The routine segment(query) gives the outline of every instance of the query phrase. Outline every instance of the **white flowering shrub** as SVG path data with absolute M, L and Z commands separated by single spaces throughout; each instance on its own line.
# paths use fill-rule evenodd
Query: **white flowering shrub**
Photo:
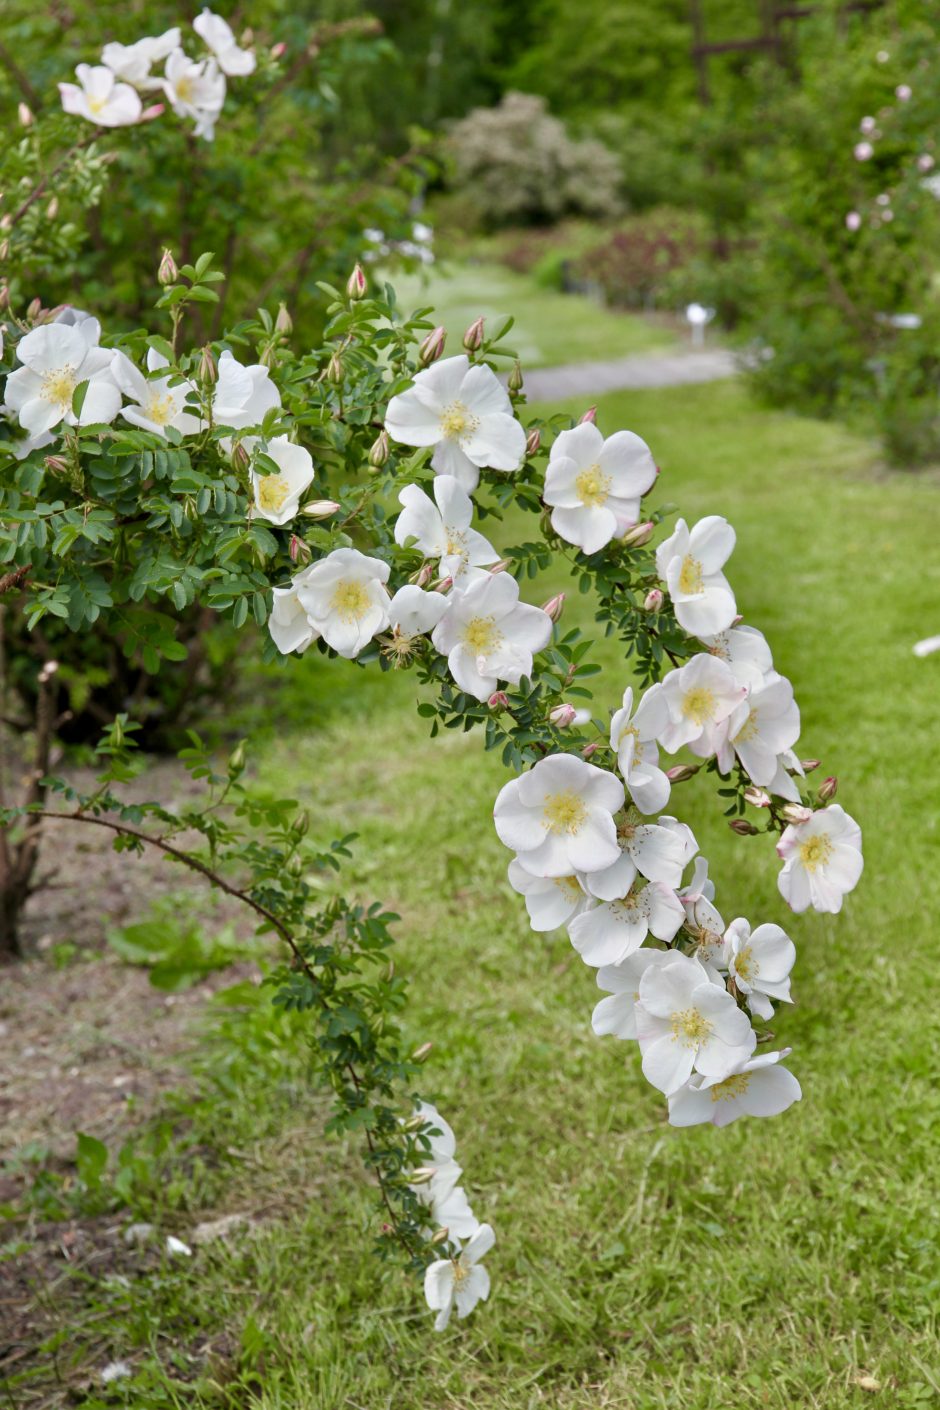
M 833 799 L 835 779 L 811 788 L 798 752 L 801 714 L 760 630 L 742 622 L 730 572 L 735 532 L 720 515 L 663 530 L 664 512 L 643 505 L 658 476 L 652 452 L 635 433 L 557 417 L 523 423 L 522 371 L 516 363 L 505 387 L 490 365 L 506 328 L 489 340 L 481 319 L 468 328 L 460 354 L 444 358 L 444 331 L 398 310 L 391 287 L 370 293 L 358 267 L 343 292 L 329 288 L 331 318 L 322 347 L 294 352 L 288 320 L 263 312 L 200 349 L 186 346 L 190 309 L 212 299 L 219 277 L 208 254 L 178 271 L 167 254 L 160 269 L 168 332 L 108 339 L 89 313 L 7 312 L 2 370 L 7 438 L 0 453 L 2 578 L 33 627 L 51 614 L 81 633 L 118 614 L 142 633 L 137 648 L 151 669 L 178 661 L 173 615 L 201 602 L 238 627 L 264 627 L 268 657 L 315 651 L 381 670 L 414 670 L 430 729 L 473 729 L 514 773 L 494 800 L 495 832 L 512 855 L 507 874 L 537 932 L 563 927 L 604 994 L 592 1013 L 595 1033 L 637 1043 L 642 1069 L 677 1126 L 779 1115 L 802 1094 L 766 1024 L 790 998 L 796 946 L 774 917 L 743 918 L 719 891 L 681 810 L 682 786 L 700 773 L 718 785 L 719 806 L 736 833 L 777 845 L 780 895 L 793 911 L 837 912 L 863 870 L 859 828 Z M 413 1088 L 429 1045 L 405 1052 L 397 1023 L 406 992 L 388 962 L 390 916 L 321 895 L 305 880 L 310 868 L 338 867 L 349 838 L 311 851 L 291 800 L 259 805 L 242 787 L 243 750 L 219 778 L 198 746 L 184 752 L 194 776 L 207 780 L 209 799 L 181 813 L 121 800 L 132 723 L 118 720 L 102 747 L 113 762 L 91 796 L 55 783 L 68 808 L 34 802 L 31 812 L 110 826 L 121 846 L 157 845 L 239 897 L 288 945 L 292 960 L 276 977 L 278 1002 L 314 1015 L 313 1049 L 336 1098 L 335 1129 L 363 1132 L 385 1210 L 379 1249 L 399 1246 L 424 1279 L 438 1329 L 489 1294 L 484 1258 L 495 1238 L 468 1201 L 451 1126 Z M 598 701 L 589 641 L 564 625 L 564 597 L 525 602 L 525 585 L 557 558 L 596 596 L 598 622 L 623 645 L 623 674 Z M 533 537 L 517 544 L 493 541 L 506 513 L 533 515 Z M 201 854 L 177 840 L 190 828 L 205 839 Z M 11 825 L 35 826 L 30 812 L 5 815 Z

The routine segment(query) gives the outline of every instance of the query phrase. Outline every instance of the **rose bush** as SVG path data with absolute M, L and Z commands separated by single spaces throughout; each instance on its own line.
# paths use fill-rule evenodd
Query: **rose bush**
M 109 339 L 89 313 L 9 307 L 3 321 L 7 440 L 0 455 L 0 562 L 29 629 L 53 616 L 78 634 L 117 619 L 154 671 L 185 656 L 173 628 L 178 613 L 206 606 L 237 631 L 264 628 L 267 659 L 310 650 L 377 670 L 414 669 L 430 731 L 476 729 L 515 774 L 494 800 L 495 832 L 513 855 L 508 875 L 539 931 L 563 925 L 606 997 L 594 1008 L 594 1031 L 638 1042 L 643 1070 L 677 1126 L 776 1115 L 801 1096 L 798 1080 L 780 1065 L 790 1049 L 754 1054 L 777 1035 L 762 1026 L 789 997 L 796 947 L 775 920 L 723 916 L 696 837 L 679 816 L 682 786 L 701 773 L 718 785 L 719 807 L 736 834 L 774 840 L 783 863 L 778 888 L 792 909 L 837 912 L 863 870 L 860 830 L 834 799 L 834 779 L 812 789 L 797 751 L 800 713 L 759 629 L 742 625 L 733 585 L 734 529 L 719 515 L 659 532 L 667 511 L 643 506 L 657 475 L 653 452 L 632 432 L 559 417 L 522 424 L 523 374 L 517 362 L 504 388 L 489 365 L 510 325 L 491 338 L 477 319 L 456 356 L 444 357 L 444 331 L 399 310 L 391 286 L 372 291 L 357 267 L 342 291 L 325 284 L 330 319 L 321 345 L 297 353 L 286 321 L 265 310 L 198 347 L 188 340 L 193 312 L 214 301 L 222 276 L 207 253 L 179 269 L 167 254 L 160 268 L 168 335 L 140 332 Z M 471 1211 L 448 1123 L 412 1089 L 429 1045 L 407 1054 L 397 1025 L 406 992 L 388 962 L 390 916 L 336 897 L 323 904 L 307 873 L 337 866 L 349 839 L 309 849 L 292 801 L 258 804 L 242 783 L 243 749 L 219 778 L 200 746 L 186 752 L 191 771 L 210 785 L 208 801 L 181 811 L 123 801 L 118 786 L 129 777 L 128 721 L 118 721 L 102 746 L 112 761 L 95 792 L 80 796 L 64 782 L 42 784 L 40 797 L 4 815 L 11 828 L 31 829 L 47 814 L 112 828 L 121 847 L 156 846 L 241 898 L 289 948 L 292 961 L 274 976 L 280 1003 L 316 1015 L 311 1044 L 337 1100 L 336 1128 L 364 1132 L 385 1213 L 379 1248 L 398 1246 L 423 1277 L 438 1329 L 489 1295 L 489 1275 L 479 1263 L 495 1236 Z M 562 627 L 564 599 L 526 603 L 522 590 L 554 558 L 566 559 L 584 591 L 596 594 L 597 621 L 623 644 L 624 678 L 596 706 L 589 641 Z M 503 519 L 534 516 L 534 538 L 492 545 Z M 188 828 L 203 837 L 202 852 L 178 840 Z M 56 789 L 72 808 L 50 808 Z

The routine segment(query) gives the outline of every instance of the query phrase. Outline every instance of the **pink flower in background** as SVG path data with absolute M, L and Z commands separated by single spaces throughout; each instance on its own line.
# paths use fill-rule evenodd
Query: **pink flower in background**
M 856 144 L 854 148 L 854 156 L 857 161 L 868 161 L 874 154 L 874 149 L 871 143 L 867 141 L 863 141 Z

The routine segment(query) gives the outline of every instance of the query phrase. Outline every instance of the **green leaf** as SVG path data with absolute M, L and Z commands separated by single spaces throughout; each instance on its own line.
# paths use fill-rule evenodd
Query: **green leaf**
M 87 1188 L 97 1190 L 100 1186 L 102 1177 L 108 1161 L 108 1147 L 100 1140 L 85 1133 L 79 1132 L 77 1138 L 76 1168 L 80 1179 Z

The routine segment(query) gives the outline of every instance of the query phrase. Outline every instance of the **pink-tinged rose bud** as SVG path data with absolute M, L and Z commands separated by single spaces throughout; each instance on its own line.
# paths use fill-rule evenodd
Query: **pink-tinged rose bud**
M 922 172 L 928 172 L 935 166 L 935 159 L 929 153 L 924 153 L 919 156 L 917 160 L 918 169 Z
M 432 590 L 443 593 L 447 593 L 452 589 L 454 581 L 452 576 L 447 575 L 441 578 L 432 584 Z
M 475 352 L 481 347 L 484 340 L 484 319 L 482 315 L 472 322 L 467 328 L 463 336 L 463 347 L 469 352 Z
M 800 825 L 809 821 L 813 816 L 813 810 L 805 806 L 793 803 L 787 803 L 780 809 L 780 814 L 789 824 Z
M 144 122 L 152 121 L 162 116 L 165 110 L 165 105 L 162 103 L 156 103 L 145 108 L 142 112 L 139 121 Z
M 315 519 L 321 519 L 329 517 L 337 512 L 341 507 L 338 502 L 327 499 L 310 501 L 304 506 L 302 511 L 305 516 Z
M 343 380 L 343 363 L 338 351 L 334 351 L 330 358 L 326 371 L 326 378 L 332 385 L 340 385 Z
M 437 1173 L 437 1167 L 433 1166 L 424 1166 L 412 1171 L 408 1179 L 408 1183 L 414 1186 L 417 1186 L 428 1183 L 432 1180 Z
M 508 696 L 505 691 L 496 691 L 488 698 L 488 707 L 494 710 L 504 710 L 508 709 L 510 704 Z
M 511 371 L 507 382 L 507 386 L 510 393 L 518 394 L 522 389 L 524 384 L 524 380 L 520 361 L 516 360 Z
M 240 440 L 234 446 L 231 453 L 231 462 L 233 467 L 237 473 L 243 474 L 248 470 L 250 463 L 250 455 L 248 450 Z
M 651 613 L 658 613 L 662 609 L 664 601 L 664 593 L 658 588 L 654 588 L 649 591 L 644 599 L 643 606 L 644 611 Z
M 282 335 L 289 335 L 293 329 L 293 322 L 285 304 L 282 301 L 279 305 L 278 313 L 275 322 L 275 330 Z
M 206 385 L 214 385 L 218 379 L 218 371 L 216 361 L 210 346 L 206 344 L 201 353 L 198 374 L 200 381 Z
M 526 442 L 526 453 L 527 457 L 531 457 L 538 453 L 541 443 L 541 432 L 538 427 L 529 432 Z
M 422 367 L 427 367 L 440 358 L 444 350 L 446 338 L 446 331 L 443 326 L 438 326 L 428 333 L 419 345 L 418 352 L 418 359 Z
M 581 415 L 578 424 L 592 423 L 592 424 L 596 423 L 597 406 L 592 406 Z
M 810 773 L 819 767 L 821 761 L 818 759 L 807 759 L 801 761 L 801 766 L 805 774 L 806 773 Z
M 740 836 L 748 836 L 757 835 L 759 829 L 745 819 L 739 818 L 730 821 L 729 826 L 733 832 Z
M 600 746 L 598 741 L 595 741 L 588 744 L 580 751 L 582 757 L 586 760 L 590 759 Z
M 389 458 L 389 438 L 386 431 L 382 430 L 370 449 L 368 457 L 368 464 L 374 469 L 380 469 L 386 464 Z
M 687 764 L 680 764 L 672 767 L 666 771 L 666 776 L 671 784 L 678 784 L 689 780 L 695 776 L 699 771 L 700 766 L 694 766 Z
M 159 284 L 165 287 L 175 283 L 178 277 L 178 269 L 172 253 L 169 248 L 164 248 L 157 275 Z
M 564 608 L 566 594 L 561 593 L 549 599 L 541 608 L 556 624 L 560 619 Z
M 32 300 L 28 306 L 27 311 L 27 320 L 33 322 L 37 320 L 42 312 L 41 300 L 37 297 Z
M 416 1063 L 421 1063 L 425 1061 L 433 1049 L 433 1043 L 427 1042 L 418 1047 L 411 1055 L 411 1060 Z
M 489 569 L 490 574 L 493 575 L 507 571 L 511 565 L 511 560 L 501 559 L 491 566 Z
M 446 1242 L 449 1238 L 449 1228 L 445 1226 L 436 1230 L 429 1240 L 431 1246 L 439 1245 Z
M 354 302 L 361 300 L 365 296 L 368 287 L 366 277 L 360 264 L 356 263 L 346 283 L 346 294 L 348 299 Z
M 818 794 L 819 801 L 823 803 L 827 803 L 835 797 L 838 790 L 838 779 L 834 776 L 828 776 L 819 787 Z
M 866 115 L 861 120 L 859 126 L 861 133 L 865 136 L 869 136 L 876 130 L 876 119 L 870 115 Z
M 870 160 L 874 153 L 874 149 L 872 145 L 869 141 L 863 141 L 856 144 L 853 150 L 854 156 L 857 161 L 862 162 Z
M 424 563 L 413 578 L 414 584 L 425 589 L 432 579 L 435 571 L 433 563 Z
M 650 542 L 654 532 L 654 525 L 650 520 L 633 525 L 622 537 L 621 541 L 625 547 L 641 547 Z
M 283 57 L 287 50 L 287 46 L 285 42 L 281 41 L 274 44 L 271 49 L 270 52 L 272 59 L 277 60 Z
M 743 795 L 746 802 L 752 806 L 759 808 L 770 807 L 772 801 L 770 796 L 765 789 L 754 786 L 749 786 L 744 791 Z
M 289 555 L 292 562 L 307 561 L 312 557 L 312 553 L 308 545 L 299 536 L 292 534 L 289 541 Z
M 9 286 L 4 283 L 0 286 L 0 310 L 4 310 L 10 308 L 10 295 Z
M 554 707 L 549 713 L 549 719 L 557 728 L 567 728 L 575 721 L 577 714 L 575 707 L 568 703 L 563 703 Z
M 34 120 L 33 113 L 27 104 L 21 101 L 18 105 L 17 111 L 20 124 L 24 127 L 28 127 L 32 125 Z
M 55 455 L 51 455 L 44 458 L 44 464 L 49 471 L 54 474 L 63 474 L 67 472 L 68 468 L 67 461 L 61 456 Z
M 845 217 L 845 225 L 850 232 L 856 232 L 860 229 L 862 222 L 862 218 L 860 213 L 856 211 L 849 211 Z
M 895 94 L 899 101 L 904 102 L 909 101 L 912 95 L 912 90 L 910 86 L 906 84 L 901 84 L 896 87 Z

